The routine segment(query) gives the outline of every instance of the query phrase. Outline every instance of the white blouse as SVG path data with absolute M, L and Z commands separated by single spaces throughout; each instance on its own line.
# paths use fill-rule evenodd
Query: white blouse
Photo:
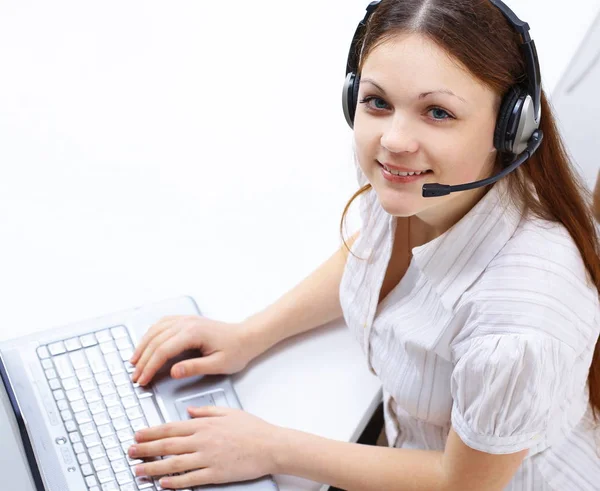
M 345 321 L 360 343 L 370 369 L 381 379 L 384 396 L 385 430 L 390 446 L 443 451 L 451 426 L 467 446 L 493 455 L 531 450 L 506 490 L 520 491 L 539 490 L 600 490 L 600 429 L 593 430 L 586 383 L 594 347 L 600 333 L 600 307 L 598 293 L 588 278 L 578 250 L 564 226 L 524 216 L 506 199 L 506 185 L 501 181 L 458 223 L 435 240 L 412 249 L 413 257 L 403 280 L 378 304 L 379 295 L 390 258 L 397 220 L 381 207 L 373 189 L 360 196 L 362 231 L 352 250 L 362 261 L 349 254 L 339 290 Z

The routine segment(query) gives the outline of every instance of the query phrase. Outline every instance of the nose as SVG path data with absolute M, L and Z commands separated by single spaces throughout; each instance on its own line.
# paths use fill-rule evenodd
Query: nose
M 391 153 L 413 153 L 417 151 L 419 147 L 418 141 L 411 125 L 408 119 L 397 113 L 390 119 L 381 136 L 380 142 L 382 147 Z

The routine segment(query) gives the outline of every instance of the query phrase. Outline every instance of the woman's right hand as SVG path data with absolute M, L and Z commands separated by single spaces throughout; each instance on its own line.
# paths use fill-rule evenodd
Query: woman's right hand
M 252 348 L 252 343 L 247 342 L 248 328 L 245 323 L 225 323 L 198 316 L 171 316 L 163 318 L 149 329 L 136 348 L 130 362 L 136 366 L 131 379 L 141 385 L 149 383 L 159 369 L 170 359 L 189 349 L 198 349 L 203 356 L 176 363 L 171 369 L 171 377 L 176 378 L 183 378 L 196 375 L 221 374 L 230 374 L 240 371 L 254 358 L 260 354 L 259 350 Z

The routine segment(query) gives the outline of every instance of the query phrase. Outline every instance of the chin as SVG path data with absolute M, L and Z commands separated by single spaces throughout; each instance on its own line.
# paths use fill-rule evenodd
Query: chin
M 382 208 L 389 214 L 398 217 L 407 217 L 415 215 L 418 211 L 419 208 L 415 198 L 411 196 L 401 197 L 397 196 L 391 196 L 389 197 L 378 195 L 378 199 Z

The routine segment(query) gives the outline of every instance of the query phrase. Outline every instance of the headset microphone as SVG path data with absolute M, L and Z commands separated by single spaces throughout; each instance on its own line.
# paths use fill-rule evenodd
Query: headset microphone
M 494 183 L 512 172 L 531 157 L 539 147 L 543 139 L 543 134 L 542 130 L 536 130 L 529 140 L 526 150 L 517 156 L 514 161 L 497 174 L 489 178 L 469 183 L 458 185 L 446 185 L 437 183 L 427 184 L 423 184 L 422 193 L 422 197 L 437 197 L 447 195 L 454 192 L 470 190 L 489 185 Z

